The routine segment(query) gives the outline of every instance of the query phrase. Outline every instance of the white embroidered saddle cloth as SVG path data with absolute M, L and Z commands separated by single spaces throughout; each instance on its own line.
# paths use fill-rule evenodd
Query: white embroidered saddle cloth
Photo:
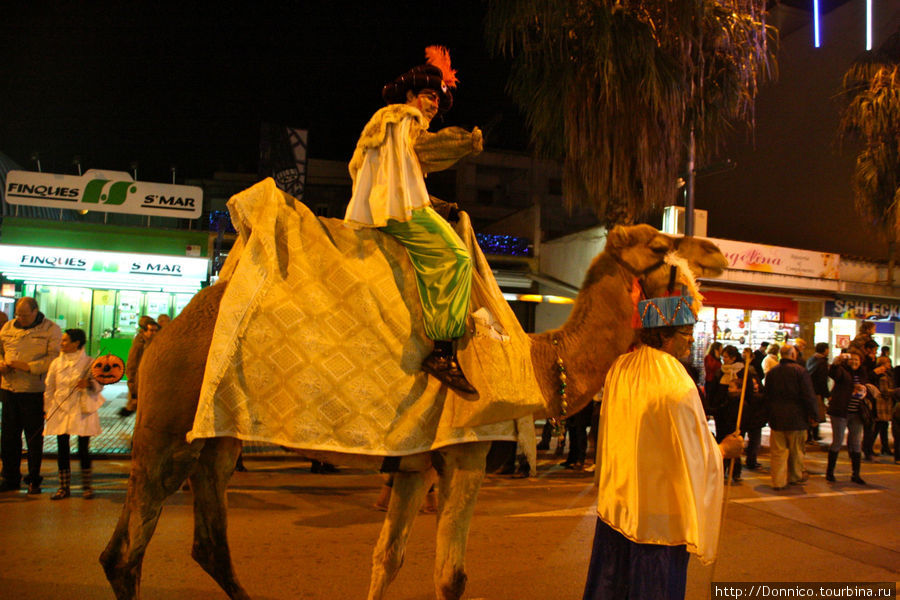
M 228 286 L 222 300 L 208 358 L 198 410 L 187 439 L 228 436 L 304 449 L 399 457 L 462 442 L 515 439 L 513 419 L 531 414 L 543 406 L 530 358 L 530 341 L 502 296 L 464 214 L 457 229 L 473 257 L 473 290 L 467 334 L 458 344 L 461 367 L 480 394 L 477 402 L 465 401 L 418 368 L 432 347 L 422 328 L 422 313 L 414 274 L 405 249 L 392 238 L 375 230 L 352 231 L 336 219 L 317 219 L 302 203 L 278 189 L 269 178 L 234 196 L 227 204 L 240 237 L 223 270 Z

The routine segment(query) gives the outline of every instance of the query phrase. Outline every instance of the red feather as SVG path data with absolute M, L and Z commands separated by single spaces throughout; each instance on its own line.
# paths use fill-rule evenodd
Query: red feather
M 425 49 L 425 54 L 427 63 L 437 67 L 441 70 L 443 82 L 449 87 L 455 88 L 458 81 L 456 77 L 456 70 L 451 68 L 451 62 L 449 52 L 445 46 L 430 46 Z

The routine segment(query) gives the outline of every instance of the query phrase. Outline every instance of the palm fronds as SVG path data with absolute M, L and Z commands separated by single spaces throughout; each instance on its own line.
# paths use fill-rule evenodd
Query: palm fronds
M 858 154 L 852 180 L 855 208 L 863 217 L 877 223 L 890 241 L 900 238 L 900 213 L 897 202 L 900 197 L 900 30 L 889 38 L 877 51 L 865 53 L 856 59 L 844 75 L 842 90 L 847 100 L 843 113 L 839 133 L 840 139 L 855 139 L 861 143 L 862 149 Z
M 628 221 L 673 201 L 689 131 L 695 131 L 701 155 L 714 149 L 731 120 L 751 121 L 760 77 L 772 71 L 773 64 L 762 0 L 491 0 L 485 29 L 495 51 L 514 60 L 508 91 L 524 111 L 536 151 L 564 160 L 564 195 L 569 206 L 588 206 L 608 222 Z

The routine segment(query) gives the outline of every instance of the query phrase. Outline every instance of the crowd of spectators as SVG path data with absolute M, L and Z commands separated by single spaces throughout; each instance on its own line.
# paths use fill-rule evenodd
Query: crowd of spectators
M 723 346 L 718 340 L 709 344 L 703 361 L 702 396 L 708 416 L 714 419 L 718 439 L 736 431 L 748 437 L 744 462 L 735 459 L 733 467 L 726 460 L 726 481 L 730 469 L 733 483 L 741 480 L 742 468 L 759 469 L 758 457 L 763 425 L 769 425 L 770 469 L 773 489 L 780 490 L 791 484 L 802 484 L 810 477 L 804 467 L 805 447 L 821 441 L 820 423 L 830 420 L 833 437 L 828 448 L 827 480 L 833 483 L 840 449 L 846 444 L 851 466 L 851 482 L 866 485 L 860 474 L 861 463 L 874 460 L 877 450 L 882 455 L 890 455 L 893 446 L 894 462 L 900 464 L 900 448 L 896 442 L 900 424 L 900 371 L 892 365 L 889 347 L 880 347 L 873 337 L 874 323 L 864 321 L 852 342 L 832 359 L 828 343 L 816 343 L 813 355 L 804 356 L 807 343 L 800 338 L 781 344 L 763 342 L 755 351 L 745 347 L 742 354 L 734 345 Z M 739 410 L 743 410 L 739 426 L 737 422 Z

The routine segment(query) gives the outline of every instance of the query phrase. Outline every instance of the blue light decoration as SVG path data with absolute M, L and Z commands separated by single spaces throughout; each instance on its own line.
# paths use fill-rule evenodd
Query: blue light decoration
M 820 21 L 819 0 L 813 0 L 813 10 L 814 32 L 814 45 L 817 49 L 820 47 Z
M 484 253 L 490 255 L 500 255 L 529 257 L 533 255 L 533 246 L 528 238 L 505 235 L 488 234 L 476 233 L 477 242 Z

